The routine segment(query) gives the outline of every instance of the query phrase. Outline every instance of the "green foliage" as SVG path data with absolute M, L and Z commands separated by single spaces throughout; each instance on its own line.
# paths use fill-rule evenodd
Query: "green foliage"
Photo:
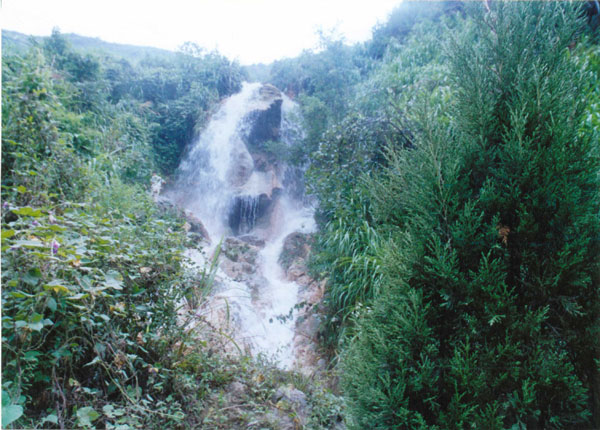
M 216 53 L 207 54 L 190 44 L 170 62 L 149 59 L 134 67 L 125 61 L 74 52 L 64 36 L 56 32 L 25 55 L 3 56 L 2 215 L 2 428 L 147 428 L 234 428 L 238 426 L 277 425 L 272 418 L 281 415 L 292 422 L 299 422 L 294 405 L 273 406 L 271 399 L 278 385 L 303 381 L 312 413 L 307 414 L 312 429 L 331 428 L 339 421 L 341 404 L 336 396 L 300 377 L 244 355 L 234 358 L 217 351 L 197 334 L 205 322 L 187 308 L 197 309 L 210 291 L 215 276 L 219 247 L 211 263 L 194 275 L 181 252 L 190 245 L 178 214 L 157 209 L 146 191 L 156 165 L 172 173 L 183 148 L 218 100 L 239 89 L 241 75 L 238 67 Z M 240 399 L 226 397 L 231 383 L 237 379 L 249 389 Z M 276 142 L 267 142 L 264 150 L 276 157 L 288 149 Z M 211 325 L 205 325 L 211 339 L 219 333 Z
M 183 328 L 188 322 L 179 314 L 182 303 L 207 294 L 212 282 L 211 274 L 192 280 L 183 268 L 184 222 L 172 214 L 160 213 L 149 198 L 146 188 L 160 152 L 151 146 L 153 132 L 149 119 L 164 123 L 165 137 L 178 134 L 179 127 L 193 128 L 196 123 L 170 125 L 171 117 L 150 112 L 135 96 L 146 97 L 137 89 L 156 88 L 156 104 L 171 101 L 190 117 L 208 111 L 213 100 L 235 89 L 236 75 L 222 76 L 231 66 L 216 54 L 199 60 L 182 55 L 176 69 L 190 77 L 178 94 L 169 93 L 173 81 L 149 80 L 140 88 L 127 62 L 101 61 L 94 57 L 72 51 L 63 36 L 56 32 L 40 46 L 36 45 L 24 56 L 3 56 L 2 178 L 2 317 L 3 426 L 82 428 L 187 428 L 196 426 L 196 407 L 203 393 L 196 392 L 197 374 L 179 369 L 177 364 L 193 344 L 194 355 L 205 357 L 205 345 Z M 202 98 L 204 104 L 194 110 L 187 107 Z M 212 91 L 201 85 L 200 79 L 215 87 Z
M 14 91 L 55 91 L 60 100 L 60 106 L 55 106 L 55 112 L 65 108 L 71 117 L 54 117 L 57 126 L 80 132 L 71 134 L 74 148 L 80 151 L 94 152 L 103 149 L 107 154 L 119 154 L 119 158 L 127 158 L 127 151 L 133 150 L 131 162 L 148 166 L 141 169 L 147 179 L 156 164 L 163 174 L 171 174 L 178 165 L 184 148 L 193 138 L 198 128 L 203 126 L 216 102 L 240 89 L 243 74 L 239 66 L 215 52 L 205 53 L 195 45 L 187 44 L 169 59 L 147 58 L 134 67 L 125 59 L 117 60 L 106 55 L 101 59 L 88 53 L 83 54 L 73 50 L 66 37 L 55 30 L 51 36 L 43 41 L 40 49 L 35 43 L 29 55 L 36 56 L 37 66 L 16 56 L 6 58 L 4 63 L 11 66 L 8 73 L 22 73 L 20 62 L 37 74 Z M 113 153 L 103 144 L 102 148 L 92 148 L 103 135 L 112 136 Z M 114 121 L 122 121 L 129 136 L 122 138 L 114 128 Z M 22 118 L 29 118 L 28 112 L 21 112 Z M 39 73 L 41 64 L 45 68 Z
M 79 183 L 66 178 L 79 178 L 84 174 L 85 166 L 75 152 L 75 144 L 80 136 L 62 132 L 57 125 L 57 118 L 71 115 L 60 103 L 55 86 L 51 78 L 51 69 L 46 66 L 44 57 L 38 52 L 32 52 L 28 59 L 13 57 L 6 59 L 3 69 L 3 117 L 2 156 L 3 185 L 19 184 L 26 187 L 30 193 L 22 193 L 21 198 L 25 199 L 45 193 L 54 193 L 71 197 L 80 197 L 82 190 Z M 79 121 L 76 115 L 72 121 Z M 87 141 L 94 138 L 85 136 Z
M 591 139 L 596 141 L 600 140 L 600 88 L 596 85 L 590 85 L 589 102 L 586 111 L 586 116 L 583 133 L 592 133 Z M 580 53 L 579 57 L 582 65 L 590 73 L 586 76 L 589 82 L 598 82 L 600 79 L 600 45 L 596 45 L 585 49 Z
M 112 62 L 107 71 L 107 77 L 110 88 L 111 99 L 114 103 L 122 100 L 136 107 L 144 119 L 150 123 L 150 138 L 155 160 L 161 171 L 166 174 L 172 174 L 178 165 L 185 146 L 191 141 L 199 128 L 204 125 L 212 108 L 217 101 L 238 91 L 241 87 L 242 72 L 239 66 L 216 53 L 205 53 L 194 44 L 188 44 L 172 59 L 167 60 L 155 59 L 148 59 L 141 62 L 138 67 L 133 67 L 125 61 Z
M 390 50 L 387 57 L 364 81 L 357 85 L 354 104 L 360 113 L 351 112 L 342 121 L 325 132 L 327 125 L 319 109 L 322 105 L 316 97 L 301 99 L 307 134 L 306 145 L 309 149 L 311 164 L 307 176 L 308 189 L 319 199 L 318 218 L 322 226 L 312 263 L 316 275 L 325 274 L 329 277 L 326 295 L 328 314 L 324 329 L 326 339 L 334 343 L 349 324 L 356 305 L 368 302 L 381 287 L 381 240 L 389 234 L 386 224 L 378 226 L 373 221 L 370 202 L 372 197 L 363 185 L 366 178 L 378 176 L 387 162 L 385 154 L 387 148 L 412 147 L 412 125 L 401 111 L 414 95 L 411 85 L 419 81 L 427 87 L 432 88 L 445 84 L 447 80 L 439 39 L 450 32 L 446 27 L 438 26 L 432 32 L 430 22 L 416 26 L 407 44 Z M 441 102 L 447 102 L 447 91 L 438 90 L 432 97 Z
M 391 140 L 395 137 L 392 133 L 393 129 L 390 123 L 382 119 L 365 117 L 357 112 L 349 115 L 339 124 L 328 129 L 322 138 L 317 151 L 312 154 L 310 167 L 307 173 L 307 185 L 311 193 L 319 198 L 319 216 L 324 220 L 330 220 L 335 210 L 343 210 L 348 202 L 352 211 L 353 203 L 349 201 L 360 181 L 361 175 L 369 176 L 380 168 L 383 161 L 383 151 L 387 144 L 393 145 L 400 144 Z
M 155 392 L 155 387 L 148 383 L 148 369 L 163 364 L 175 326 L 174 306 L 177 301 L 181 274 L 181 233 L 168 233 L 181 227 L 179 221 L 158 219 L 153 207 L 141 190 L 117 185 L 99 190 L 102 198 L 86 204 L 62 203 L 58 205 L 33 207 L 17 207 L 10 205 L 3 211 L 2 270 L 3 342 L 3 388 L 29 412 L 51 409 L 61 425 L 72 426 L 70 405 L 94 402 L 96 398 L 118 398 L 139 407 L 142 392 Z M 78 409 L 76 417 L 82 426 L 95 416 L 92 409 Z
M 302 112 L 303 128 L 306 134 L 302 148 L 302 153 L 296 156 L 297 162 L 304 162 L 318 146 L 321 135 L 329 125 L 341 120 L 348 111 L 352 97 L 354 85 L 358 83 L 367 66 L 360 46 L 347 46 L 339 36 L 320 32 L 321 48 L 318 52 L 306 51 L 296 58 L 276 61 L 269 68 L 269 81 L 279 88 L 291 98 L 298 98 Z
M 580 131 L 586 119 L 588 78 L 569 51 L 581 28 L 575 5 L 519 2 L 475 5 L 469 11 L 475 22 L 459 35 L 449 55 L 452 94 L 445 88 L 418 87 L 424 93 L 412 101 L 404 114 L 414 130 L 411 150 L 390 150 L 386 172 L 371 179 L 366 195 L 371 205 L 372 226 L 387 235 L 376 254 L 380 262 L 380 292 L 357 311 L 357 326 L 342 355 L 342 383 L 348 396 L 349 425 L 353 428 L 566 428 L 590 426 L 598 371 L 594 361 L 598 350 L 598 260 L 599 211 L 597 141 L 592 133 Z
M 429 29 L 433 28 L 435 34 L 436 26 L 434 22 L 447 15 L 451 15 L 463 10 L 463 3 L 456 1 L 426 2 L 425 1 L 412 1 L 408 2 L 403 2 L 392 11 L 385 22 L 374 27 L 372 33 L 372 39 L 367 42 L 367 51 L 371 57 L 378 59 L 383 58 L 387 50 L 396 43 L 405 43 L 409 44 L 408 39 L 414 36 L 415 31 L 414 27 L 425 21 L 429 23 Z

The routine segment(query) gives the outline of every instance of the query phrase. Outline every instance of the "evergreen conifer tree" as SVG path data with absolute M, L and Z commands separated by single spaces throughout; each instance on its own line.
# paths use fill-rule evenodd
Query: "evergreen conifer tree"
M 356 333 L 342 357 L 342 382 L 348 398 L 351 428 L 567 428 L 592 426 L 598 375 L 600 284 L 599 161 L 594 147 L 599 144 L 580 132 L 585 107 L 586 77 L 570 54 L 581 27 L 577 6 L 552 2 L 495 2 L 476 5 L 474 25 L 452 48 L 451 74 L 454 102 L 450 110 L 450 129 L 435 117 L 439 114 L 427 101 L 411 113 L 418 127 L 413 149 L 391 153 L 389 168 L 383 178 L 371 185 L 376 220 L 394 233 L 384 251 L 386 288 L 359 318 Z

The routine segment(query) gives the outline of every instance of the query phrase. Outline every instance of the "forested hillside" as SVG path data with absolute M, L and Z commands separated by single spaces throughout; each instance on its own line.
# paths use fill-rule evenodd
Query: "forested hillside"
M 100 56 L 109 55 L 118 59 L 124 59 L 133 64 L 137 64 L 141 61 L 150 57 L 167 61 L 176 59 L 177 53 L 172 51 L 146 46 L 125 45 L 123 44 L 106 42 L 98 38 L 87 37 L 72 33 L 61 33 L 62 36 L 72 49 L 81 53 L 89 53 L 96 54 Z M 45 38 L 41 36 L 30 36 L 14 31 L 2 30 L 2 46 L 4 51 L 10 51 L 24 54 L 30 49 L 32 45 L 43 43 Z M 57 27 L 56 31 L 61 32 Z
M 596 2 L 404 2 L 373 30 L 371 40 L 350 46 L 333 34 L 321 33 L 321 48 L 267 65 L 245 67 L 190 43 L 172 55 L 153 56 L 133 48 L 75 49 L 58 30 L 47 38 L 13 41 L 2 56 L 2 428 L 128 428 L 485 429 L 600 428 L 600 51 Z M 215 266 L 200 268 L 201 276 L 192 276 L 184 251 L 192 241 L 180 210 L 153 202 L 149 190 L 153 173 L 172 180 L 188 146 L 224 100 L 254 78 L 274 85 L 299 104 L 303 131 L 301 146 L 290 149 L 271 141 L 277 155 L 304 172 L 308 198 L 315 204 L 318 228 L 310 254 L 311 277 L 325 285 L 318 339 L 328 370 L 308 377 L 245 354 L 229 354 L 193 336 L 180 304 L 200 302 L 210 293 Z M 301 407 L 279 395 L 281 385 L 307 393 Z

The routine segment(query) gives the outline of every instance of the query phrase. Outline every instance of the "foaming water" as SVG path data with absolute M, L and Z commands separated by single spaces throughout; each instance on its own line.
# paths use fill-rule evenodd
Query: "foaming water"
M 250 165 L 249 155 L 240 135 L 240 128 L 245 115 L 252 109 L 253 104 L 257 103 L 257 94 L 261 85 L 257 83 L 244 83 L 241 91 L 225 100 L 221 106 L 211 119 L 206 128 L 193 145 L 179 167 L 177 189 L 185 192 L 185 199 L 182 203 L 202 220 L 212 237 L 221 237 L 228 232 L 224 223 L 231 198 L 239 191 L 231 180 L 231 173 L 232 159 L 237 156 L 244 157 L 246 163 Z
M 291 201 L 284 199 L 281 206 L 281 218 L 273 239 L 269 241 L 260 254 L 263 277 L 268 281 L 261 292 L 262 307 L 260 314 L 260 335 L 256 337 L 256 349 L 269 353 L 274 354 L 283 367 L 290 368 L 293 362 L 293 356 L 294 318 L 280 318 L 288 315 L 298 301 L 298 284 L 285 280 L 283 271 L 277 260 L 281 254 L 285 238 L 293 232 L 311 233 L 316 229 L 312 210 L 308 208 L 295 207 Z
M 213 241 L 201 253 L 197 250 L 188 250 L 188 256 L 201 266 L 207 264 L 207 259 L 215 250 L 218 243 L 228 236 L 249 234 L 265 241 L 255 261 L 255 274 L 251 284 L 233 279 L 221 268 L 217 269 L 215 290 L 204 312 L 211 315 L 210 319 L 233 328 L 233 339 L 254 354 L 264 354 L 277 360 L 282 367 L 289 368 L 294 363 L 293 344 L 295 321 L 289 314 L 298 301 L 298 284 L 285 280 L 285 275 L 278 262 L 286 237 L 293 232 L 311 233 L 316 229 L 312 209 L 303 205 L 299 176 L 286 166 L 268 171 L 255 169 L 253 159 L 244 142 L 243 130 L 247 130 L 248 113 L 265 106 L 259 95 L 261 84 L 244 83 L 241 92 L 224 101 L 201 135 L 195 142 L 180 166 L 178 178 L 172 198 L 202 221 Z M 284 95 L 281 107 L 282 117 L 280 130 L 281 140 L 290 147 L 298 142 L 302 132 L 298 124 L 295 104 Z M 263 207 L 261 199 L 268 199 L 269 210 Z M 234 230 L 232 228 L 232 214 L 236 217 Z

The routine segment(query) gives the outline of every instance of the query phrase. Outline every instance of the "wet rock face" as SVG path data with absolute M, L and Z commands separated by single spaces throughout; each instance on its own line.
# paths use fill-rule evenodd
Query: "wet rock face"
M 248 114 L 247 119 L 251 126 L 248 132 L 247 139 L 247 144 L 251 147 L 257 147 L 262 143 L 271 140 L 278 140 L 280 137 L 280 130 L 282 114 L 281 109 L 283 101 L 281 92 L 275 87 L 269 84 L 265 84 L 259 89 L 260 100 L 263 104 L 262 108 L 254 110 Z
M 254 169 L 254 160 L 250 153 L 242 143 L 236 147 L 236 151 L 231 154 L 232 160 L 233 161 L 228 176 L 232 186 L 238 187 L 243 186 L 249 179 Z
M 323 316 L 323 309 L 320 305 L 322 302 L 327 280 L 316 281 L 310 276 L 307 264 L 313 241 L 313 235 L 297 232 L 293 232 L 285 238 L 283 248 L 279 260 L 288 281 L 293 281 L 299 285 L 298 302 L 305 305 L 298 310 L 295 329 L 294 346 L 296 363 L 302 363 L 301 372 L 311 374 L 326 372 L 326 362 L 319 351 L 319 344 L 317 340 Z
M 272 396 L 271 400 L 274 404 L 279 405 L 285 409 L 286 407 L 292 409 L 295 413 L 297 420 L 298 427 L 302 428 L 306 423 L 311 411 L 311 408 L 307 400 L 307 395 L 292 385 L 286 385 L 284 386 L 280 386 Z
M 186 221 L 184 225 L 184 229 L 186 232 L 196 234 L 200 240 L 205 240 L 210 243 L 211 240 L 208 232 L 200 219 L 199 219 L 190 212 L 185 210 L 184 214 Z
M 255 246 L 259 248 L 264 248 L 265 244 L 265 240 L 253 235 L 245 235 L 238 237 L 238 239 L 248 244 Z
M 257 257 L 259 251 L 258 247 L 242 240 L 233 237 L 229 237 L 225 239 L 220 251 L 231 261 L 239 263 L 246 263 L 255 266 Z
M 248 116 L 248 118 L 253 124 L 248 135 L 247 142 L 250 147 L 256 147 L 260 145 L 260 143 L 272 140 L 278 140 L 280 136 L 281 108 L 282 99 L 280 99 L 273 102 L 269 108 L 265 110 L 258 110 L 251 112 Z
M 269 213 L 274 200 L 265 193 L 255 196 L 244 195 L 235 197 L 230 207 L 228 222 L 235 236 L 247 233 L 254 227 L 259 220 Z
M 299 260 L 303 263 L 306 259 L 310 250 L 312 240 L 312 236 L 306 233 L 294 232 L 287 236 L 284 241 L 283 249 L 279 258 L 279 262 L 284 270 L 288 271 L 289 276 L 289 270 L 292 265 Z
M 228 224 L 235 236 L 250 232 L 256 224 L 269 217 L 275 200 L 281 190 L 281 176 L 277 165 L 278 161 L 273 159 L 264 153 L 261 145 L 268 141 L 281 139 L 280 131 L 282 116 L 282 106 L 283 100 L 281 92 L 274 86 L 267 84 L 259 88 L 259 94 L 253 109 L 244 118 L 242 129 L 242 139 L 235 152 L 231 154 L 233 163 L 229 175 L 231 184 L 240 190 L 240 195 L 235 196 L 229 205 Z
M 242 281 L 259 285 L 263 279 L 258 279 L 257 268 L 257 261 L 260 248 L 252 244 L 233 237 L 228 237 L 222 245 L 221 250 L 223 257 L 219 263 L 222 270 L 232 279 L 236 281 Z

